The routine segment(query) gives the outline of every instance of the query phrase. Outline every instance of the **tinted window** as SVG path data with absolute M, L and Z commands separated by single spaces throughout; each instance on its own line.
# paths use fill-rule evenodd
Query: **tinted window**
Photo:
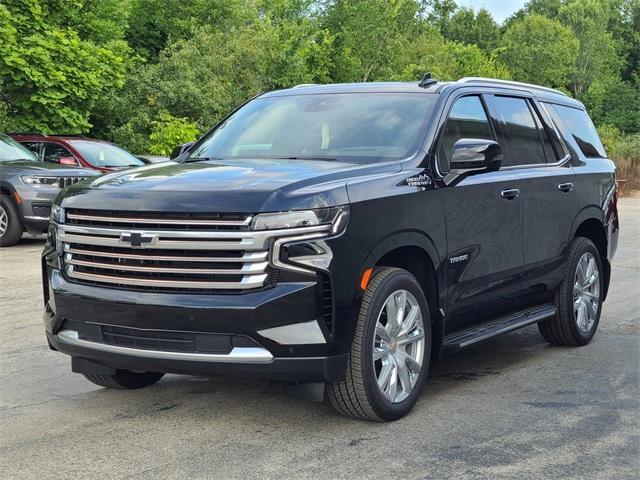
M 39 142 L 28 141 L 24 142 L 20 142 L 22 145 L 31 151 L 40 159 L 41 159 L 41 143 Z
M 47 142 L 45 142 L 43 155 L 44 161 L 49 162 L 59 163 L 59 159 L 62 157 L 75 157 L 68 149 L 61 145 Z
M 546 128 L 543 125 L 540 113 L 530 104 L 529 104 L 536 123 L 543 146 L 544 152 L 548 163 L 554 163 L 561 159 L 564 155 L 563 150 L 554 132 L 549 126 L 548 120 L 545 124 Z
M 550 114 L 560 130 L 568 141 L 575 144 L 582 152 L 587 157 L 595 157 L 606 158 L 607 156 L 596 130 L 591 120 L 585 111 L 580 109 L 553 104 L 546 104 Z
M 503 164 L 504 166 L 527 165 L 546 163 L 546 159 L 538 128 L 526 100 L 522 98 L 495 96 L 492 103 L 495 110 L 495 114 L 510 144 L 510 151 L 506 152 Z
M 5 135 L 0 133 L 0 161 L 25 160 L 35 161 L 37 160 L 34 154 L 23 146 L 11 138 Z
M 364 163 L 404 157 L 415 151 L 437 96 L 425 93 L 413 94 L 379 93 L 350 93 L 346 94 L 306 94 L 259 98 L 248 103 L 221 124 L 197 147 L 191 151 L 190 158 L 210 157 L 228 159 L 238 158 L 335 159 L 342 161 Z
M 82 155 L 85 160 L 95 166 L 102 167 L 117 167 L 140 166 L 145 164 L 142 161 L 127 151 L 115 145 L 106 142 L 102 142 L 85 140 L 69 140 L 70 144 Z
M 494 136 L 490 127 L 487 116 L 479 96 L 467 96 L 456 100 L 450 111 L 440 143 L 438 151 L 439 166 L 442 171 L 448 171 L 448 167 L 454 145 L 459 139 L 466 138 L 485 139 L 494 140 Z

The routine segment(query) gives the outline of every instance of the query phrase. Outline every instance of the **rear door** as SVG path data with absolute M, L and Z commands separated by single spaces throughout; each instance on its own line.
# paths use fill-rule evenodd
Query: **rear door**
M 489 107 L 508 143 L 509 152 L 505 167 L 518 176 L 524 210 L 523 243 L 524 269 L 523 276 L 524 296 L 520 302 L 522 307 L 535 305 L 551 301 L 553 293 L 561 277 L 562 257 L 578 207 L 574 192 L 575 176 L 567 154 L 556 132 L 541 106 L 533 98 L 493 95 L 488 100 Z
M 516 173 L 507 169 L 480 173 L 468 176 L 441 189 L 440 193 L 446 220 L 448 258 L 446 259 L 448 295 L 446 334 L 510 313 L 515 308 L 513 299 L 518 297 L 521 283 L 520 274 L 523 263 L 523 198 L 518 194 L 519 180 Z M 489 120 L 482 95 L 466 95 L 454 99 L 450 105 L 437 148 L 438 169 L 443 173 L 448 172 L 448 164 L 454 143 L 461 138 L 475 138 L 497 140 L 505 149 L 502 137 Z

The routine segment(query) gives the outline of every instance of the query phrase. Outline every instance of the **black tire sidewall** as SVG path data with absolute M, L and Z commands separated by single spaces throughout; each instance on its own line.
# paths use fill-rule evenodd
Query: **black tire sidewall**
M 8 223 L 6 232 L 0 238 L 0 246 L 12 246 L 20 240 L 23 232 L 23 227 L 16 207 L 12 200 L 7 195 L 0 195 L 0 203 L 7 215 L 7 219 Z
M 376 414 L 383 420 L 394 420 L 402 417 L 408 413 L 414 405 L 419 397 L 428 373 L 431 350 L 431 325 L 428 304 L 422 289 L 416 279 L 409 272 L 398 270 L 387 277 L 376 287 L 372 301 L 366 313 L 366 322 L 364 340 L 365 344 L 361 348 L 361 360 L 364 370 L 365 387 L 368 399 Z M 422 315 L 425 333 L 425 347 L 421 373 L 411 394 L 404 401 L 397 403 L 390 403 L 378 389 L 372 353 L 374 334 L 378 316 L 387 298 L 395 291 L 405 289 L 413 294 L 420 306 Z
M 567 311 L 563 313 L 570 319 L 569 325 L 572 334 L 579 343 L 584 345 L 592 339 L 596 332 L 599 322 L 602 308 L 603 286 L 602 281 L 604 277 L 600 255 L 594 244 L 589 240 L 582 237 L 572 255 L 570 268 L 568 273 L 569 277 L 565 279 L 566 283 L 565 300 L 567 307 Z M 599 299 L 596 319 L 590 330 L 585 333 L 578 328 L 573 307 L 573 288 L 576 271 L 580 258 L 587 252 L 591 253 L 595 258 L 599 274 Z

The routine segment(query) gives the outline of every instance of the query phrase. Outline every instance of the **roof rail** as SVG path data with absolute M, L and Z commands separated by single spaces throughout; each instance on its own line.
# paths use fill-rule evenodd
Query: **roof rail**
M 480 77 L 464 77 L 457 81 L 463 83 L 491 83 L 508 86 L 512 86 L 521 87 L 540 90 L 545 91 L 556 94 L 567 96 L 565 93 L 559 90 L 551 88 L 528 83 L 497 79 Z
M 299 84 L 292 87 L 293 88 L 300 88 L 307 87 L 316 86 L 316 84 L 310 83 L 306 84 Z

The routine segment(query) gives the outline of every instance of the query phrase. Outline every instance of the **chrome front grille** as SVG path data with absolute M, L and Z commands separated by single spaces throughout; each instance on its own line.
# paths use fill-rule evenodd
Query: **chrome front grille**
M 231 292 L 263 288 L 269 284 L 270 272 L 268 260 L 269 242 L 272 232 L 249 230 L 251 216 L 155 214 L 105 211 L 87 211 L 72 209 L 65 211 L 65 223 L 58 226 L 58 239 L 62 242 L 64 273 L 73 282 L 119 288 L 141 290 L 192 292 Z

